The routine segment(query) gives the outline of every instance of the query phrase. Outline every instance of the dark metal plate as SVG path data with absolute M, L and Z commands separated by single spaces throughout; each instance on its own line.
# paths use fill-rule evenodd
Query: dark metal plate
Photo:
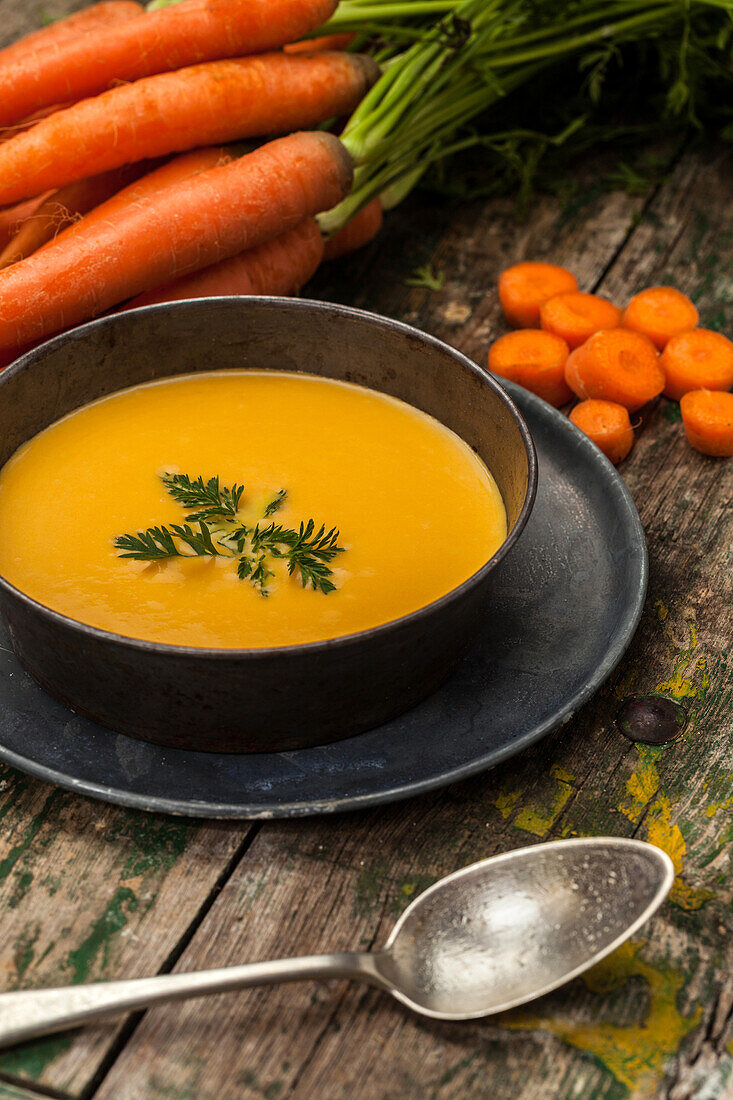
M 595 447 L 564 416 L 527 393 L 507 384 L 530 426 L 539 455 L 539 488 L 533 514 L 514 550 L 497 571 L 486 621 L 506 623 L 504 641 L 497 647 L 490 628 L 444 687 L 410 712 L 372 731 L 324 747 L 276 754 L 216 754 L 167 749 L 109 731 L 71 713 L 45 693 L 20 667 L 0 626 L 0 759 L 37 777 L 90 796 L 148 810 L 215 818 L 268 818 L 326 813 L 397 800 L 478 773 L 531 745 L 571 717 L 608 677 L 630 642 L 640 616 L 646 588 L 647 563 L 644 537 L 636 509 L 620 477 Z

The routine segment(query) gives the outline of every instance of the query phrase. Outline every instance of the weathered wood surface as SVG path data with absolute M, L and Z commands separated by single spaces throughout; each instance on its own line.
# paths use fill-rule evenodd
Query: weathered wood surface
M 44 1095 L 113 1098 L 371 1098 L 619 1099 L 710 1100 L 733 1097 L 731 840 L 733 792 L 731 656 L 731 511 L 733 464 L 703 458 L 686 448 L 674 406 L 663 401 L 652 413 L 622 472 L 637 502 L 650 545 L 651 583 L 642 626 L 613 680 L 575 720 L 533 751 L 482 777 L 400 805 L 334 818 L 254 827 L 196 823 L 146 815 L 75 798 L 4 769 L 0 797 L 0 972 L 5 988 L 213 966 L 284 954 L 370 946 L 385 939 L 396 916 L 425 884 L 473 860 L 547 837 L 606 833 L 647 837 L 670 852 L 679 871 L 671 899 L 638 939 L 585 978 L 529 1007 L 490 1021 L 452 1026 L 417 1020 L 374 991 L 339 983 L 284 987 L 160 1008 L 137 1017 L 28 1045 L 0 1056 L 0 1100 Z M 733 329 L 733 156 L 724 148 L 685 153 L 657 194 L 646 198 L 598 189 L 592 173 L 570 200 L 540 199 L 524 223 L 505 200 L 448 209 L 440 199 L 420 198 L 391 215 L 378 242 L 318 275 L 309 292 L 403 318 L 450 341 L 481 362 L 500 323 L 494 287 L 499 269 L 517 258 L 546 256 L 572 266 L 583 285 L 621 301 L 645 284 L 668 280 L 693 294 L 709 326 Z M 621 698 L 649 690 L 679 698 L 689 710 L 690 726 L 683 740 L 661 749 L 632 746 L 616 732 L 612 721 Z M 43 14 L 11 0 L 0 0 L 4 37 L 9 40 Z M 408 287 L 405 280 L 426 261 L 446 277 L 440 292 Z

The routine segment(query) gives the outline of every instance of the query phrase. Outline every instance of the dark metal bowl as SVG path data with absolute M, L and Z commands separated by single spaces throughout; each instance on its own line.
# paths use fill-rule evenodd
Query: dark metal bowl
M 223 752 L 268 752 L 305 747 L 337 740 L 378 725 L 410 707 L 436 689 L 464 655 L 472 642 L 495 566 L 512 549 L 530 514 L 537 483 L 536 458 L 529 432 L 516 407 L 490 375 L 447 345 L 410 327 L 376 315 L 315 301 L 268 298 L 219 298 L 152 306 L 95 321 L 54 339 L 25 356 L 0 376 L 0 466 L 26 441 L 67 413 L 111 392 L 159 378 L 214 369 L 299 370 L 361 384 L 399 398 L 436 417 L 474 447 L 494 475 L 507 508 L 509 537 L 489 561 L 458 588 L 415 612 L 369 630 L 321 642 L 273 648 L 241 650 L 192 648 L 132 639 L 79 623 L 34 601 L 0 577 L 0 608 L 20 661 L 40 685 L 72 709 L 118 731 L 169 746 Z

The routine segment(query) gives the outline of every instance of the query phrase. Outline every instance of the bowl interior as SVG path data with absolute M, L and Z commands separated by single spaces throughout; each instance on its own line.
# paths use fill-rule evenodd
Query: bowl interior
M 218 298 L 153 306 L 104 318 L 49 341 L 0 376 L 0 466 L 21 445 L 50 424 L 75 409 L 109 393 L 155 379 L 199 371 L 243 368 L 307 372 L 361 384 L 404 400 L 442 421 L 477 451 L 495 477 L 506 506 L 510 534 L 533 491 L 531 440 L 518 414 L 495 381 L 455 350 L 409 327 L 378 316 L 325 303 L 273 298 Z

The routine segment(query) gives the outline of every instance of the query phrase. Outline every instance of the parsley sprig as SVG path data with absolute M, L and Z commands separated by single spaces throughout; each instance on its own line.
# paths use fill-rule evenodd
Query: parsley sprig
M 265 597 L 269 595 L 268 582 L 276 575 L 270 567 L 275 559 L 285 560 L 289 576 L 298 573 L 303 586 L 327 594 L 335 590 L 330 563 L 345 549 L 338 545 L 339 532 L 334 526 L 328 531 L 323 523 L 317 528 L 312 518 L 295 529 L 273 522 L 263 522 L 278 511 L 287 500 L 287 490 L 281 489 L 263 506 L 262 519 L 253 526 L 242 522 L 240 511 L 244 489 L 244 485 L 222 486 L 218 477 L 193 479 L 185 474 L 164 473 L 161 479 L 172 498 L 187 509 L 184 523 L 154 526 L 133 534 L 122 534 L 113 540 L 120 557 L 140 561 L 158 562 L 176 557 L 207 556 L 236 557 L 238 578 L 246 580 Z

